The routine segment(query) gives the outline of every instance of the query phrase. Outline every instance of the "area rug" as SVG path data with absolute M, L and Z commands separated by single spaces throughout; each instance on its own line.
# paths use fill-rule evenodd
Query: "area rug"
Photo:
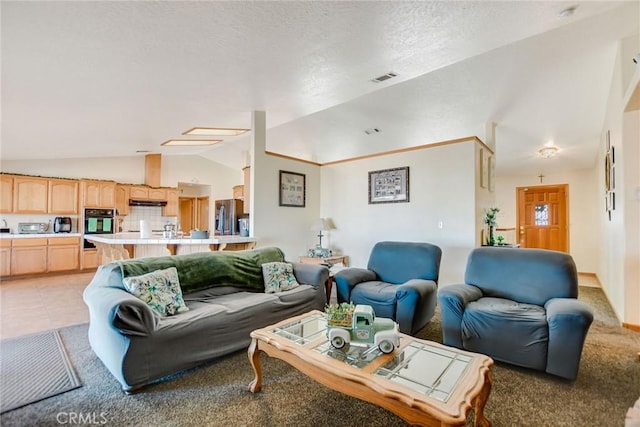
M 12 338 L 0 340 L 0 414 L 77 388 L 82 385 L 81 384 L 69 360 L 58 330 Z

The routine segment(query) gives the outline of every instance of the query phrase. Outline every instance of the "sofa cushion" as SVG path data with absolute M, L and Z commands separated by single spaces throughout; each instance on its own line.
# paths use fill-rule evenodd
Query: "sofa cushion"
M 280 262 L 271 262 L 262 264 L 262 270 L 264 278 L 265 293 L 274 293 L 289 290 L 299 286 L 293 273 L 293 268 L 290 263 Z
M 544 370 L 546 365 L 548 341 L 548 327 L 544 308 L 536 305 L 520 303 L 506 299 L 491 297 L 483 297 L 467 305 L 462 318 L 462 335 L 463 347 L 468 350 L 488 355 L 498 360 L 533 369 Z
M 185 294 L 216 286 L 231 286 L 255 289 L 262 291 L 264 287 L 261 264 L 269 262 L 284 262 L 284 254 L 280 249 L 272 247 L 253 250 L 239 251 L 217 251 L 171 256 L 148 258 L 142 258 L 117 261 L 121 267 L 123 277 L 137 276 L 153 271 L 176 266 L 182 290 Z
M 363 304 L 372 306 L 377 317 L 383 317 L 395 319 L 397 302 L 396 297 L 398 286 L 396 285 L 381 281 L 369 281 L 360 283 L 354 287 L 351 293 L 351 300 Z
M 166 269 L 158 270 L 138 276 L 132 276 L 123 279 L 124 287 L 131 293 L 143 301 L 162 317 L 171 316 L 188 310 L 183 299 L 176 268 L 171 267 Z

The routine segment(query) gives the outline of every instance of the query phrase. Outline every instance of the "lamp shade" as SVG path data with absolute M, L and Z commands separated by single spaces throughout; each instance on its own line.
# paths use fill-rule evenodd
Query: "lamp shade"
M 314 221 L 314 222 L 311 227 L 312 230 L 330 230 L 335 229 L 334 225 L 330 219 L 323 218 L 319 218 Z

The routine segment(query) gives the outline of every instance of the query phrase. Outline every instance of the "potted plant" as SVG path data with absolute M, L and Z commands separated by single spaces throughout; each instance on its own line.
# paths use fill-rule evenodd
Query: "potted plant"
M 497 242 L 498 240 L 498 245 L 504 245 L 504 240 L 505 240 L 503 236 L 502 235 L 498 235 L 496 238 Z
M 489 228 L 489 232 L 488 245 L 492 246 L 495 245 L 494 233 L 494 229 L 496 225 L 497 214 L 501 209 L 494 207 L 485 210 L 484 221 Z
M 352 303 L 348 303 L 344 302 L 340 304 L 330 304 L 325 306 L 325 312 L 327 316 L 327 321 L 329 326 L 339 326 L 350 327 L 352 320 L 352 316 L 356 306 Z

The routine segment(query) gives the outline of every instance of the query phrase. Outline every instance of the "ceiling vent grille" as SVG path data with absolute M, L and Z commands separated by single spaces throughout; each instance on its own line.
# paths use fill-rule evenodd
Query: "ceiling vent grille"
M 378 128 L 370 128 L 365 130 L 364 129 L 364 133 L 368 135 L 370 135 L 375 133 L 379 133 L 382 131 Z
M 389 73 L 383 75 L 375 78 L 372 81 L 376 83 L 379 83 L 398 76 L 396 75 L 399 75 L 393 72 L 389 72 Z

